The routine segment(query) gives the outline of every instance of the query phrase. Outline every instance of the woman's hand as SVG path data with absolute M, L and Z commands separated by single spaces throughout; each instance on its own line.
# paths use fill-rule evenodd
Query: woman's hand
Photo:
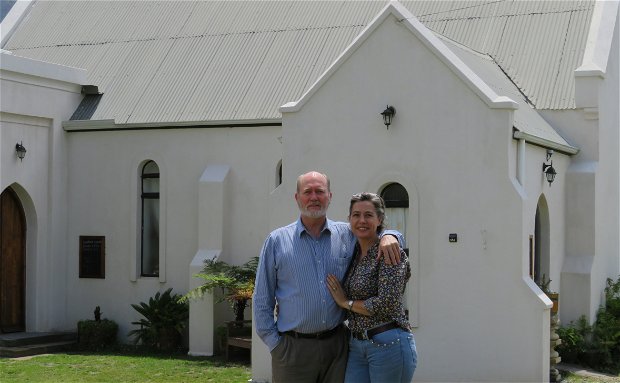
M 327 278 L 327 285 L 330 292 L 335 302 L 339 306 L 343 308 L 348 308 L 348 303 L 347 305 L 348 300 L 342 287 L 338 279 L 333 274 L 329 274 Z

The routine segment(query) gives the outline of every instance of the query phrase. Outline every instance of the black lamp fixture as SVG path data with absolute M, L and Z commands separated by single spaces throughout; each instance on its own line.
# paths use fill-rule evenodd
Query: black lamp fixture
M 548 149 L 547 152 L 546 157 L 546 161 L 550 161 L 550 165 L 545 162 L 543 163 L 543 167 L 542 169 L 547 181 L 548 181 L 550 187 L 554 180 L 557 173 L 556 172 L 552 165 L 552 160 L 551 162 L 550 159 L 553 154 L 554 153 L 552 149 Z
M 21 162 L 25 156 L 26 152 L 27 151 L 22 142 L 18 143 L 17 143 L 15 147 L 16 153 Z
M 384 123 L 385 124 L 387 129 L 388 129 L 392 122 L 393 117 L 395 114 L 395 108 L 392 106 L 387 105 L 384 111 L 380 113 L 382 115 Z

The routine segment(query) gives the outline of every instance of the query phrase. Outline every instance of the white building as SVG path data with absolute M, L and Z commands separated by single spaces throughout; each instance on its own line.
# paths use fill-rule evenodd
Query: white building
M 549 378 L 549 300 L 534 283 L 545 274 L 560 297 L 560 317 L 564 324 L 583 315 L 594 320 L 606 278 L 620 275 L 620 142 L 619 13 L 618 1 L 540 2 L 498 1 L 392 2 L 40 2 L 17 2 L 2 22 L 0 141 L 2 208 L 2 253 L 0 259 L 1 331 L 42 331 L 74 329 L 77 320 L 89 318 L 95 305 L 119 324 L 122 340 L 138 314 L 129 306 L 169 287 L 182 293 L 200 282 L 191 276 L 213 255 L 237 265 L 258 254 L 266 233 L 298 217 L 293 197 L 296 176 L 313 168 L 327 173 L 332 181 L 331 218 L 345 220 L 350 194 L 366 190 L 394 195 L 389 221 L 406 235 L 414 273 L 406 298 L 420 353 L 415 381 L 543 381 Z M 208 298 L 191 306 L 189 353 L 207 356 L 213 352 L 213 328 L 230 314 Z M 269 352 L 255 335 L 252 353 L 253 380 L 270 380 Z M 397 110 L 391 125 L 385 127 L 380 114 L 389 104 Z M 87 263 L 95 253 L 90 246 L 104 245 L 102 263 Z M 551 184 L 541 169 L 552 162 L 557 175 Z M 18 142 L 28 150 L 21 161 L 15 153 Z

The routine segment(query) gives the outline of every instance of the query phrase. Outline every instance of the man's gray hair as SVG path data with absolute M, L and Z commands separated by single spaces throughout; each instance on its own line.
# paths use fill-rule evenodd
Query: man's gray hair
M 300 192 L 301 181 L 303 177 L 311 173 L 316 173 L 322 176 L 326 179 L 327 189 L 328 192 L 330 192 L 330 180 L 328 176 L 326 174 L 318 172 L 319 171 L 309 171 L 309 172 L 302 174 L 297 178 L 297 182 L 296 187 L 297 192 Z

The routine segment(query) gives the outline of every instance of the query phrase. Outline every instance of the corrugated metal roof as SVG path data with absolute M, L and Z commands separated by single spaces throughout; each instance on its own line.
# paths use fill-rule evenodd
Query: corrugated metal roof
M 278 107 L 287 102 L 297 100 L 385 5 L 386 1 L 129 1 L 78 1 L 62 2 L 38 1 L 4 47 L 18 55 L 87 69 L 89 82 L 98 86 L 103 95 L 92 119 L 113 119 L 119 124 L 175 123 L 210 121 L 262 120 L 280 119 Z M 403 1 L 404 5 L 429 28 L 476 51 L 490 55 L 539 109 L 574 108 L 574 70 L 580 65 L 594 1 L 547 2 L 501 0 L 497 1 Z
M 574 94 L 574 76 L 573 71 L 581 65 L 591 18 L 594 7 L 594 1 L 519 1 L 515 0 L 495 1 L 403 1 L 404 5 L 426 26 L 437 33 L 460 43 L 478 52 L 490 55 L 538 109 L 570 109 L 575 107 Z
M 556 144 L 555 147 L 564 151 L 572 154 L 576 153 L 577 149 L 571 145 L 552 128 L 529 103 L 524 96 L 495 63 L 491 57 L 479 54 L 446 39 L 443 39 L 445 44 L 474 72 L 483 79 L 485 83 L 499 95 L 506 96 L 510 98 L 519 104 L 519 109 L 515 110 L 513 124 L 514 128 L 527 135 L 537 137 L 549 143 Z

